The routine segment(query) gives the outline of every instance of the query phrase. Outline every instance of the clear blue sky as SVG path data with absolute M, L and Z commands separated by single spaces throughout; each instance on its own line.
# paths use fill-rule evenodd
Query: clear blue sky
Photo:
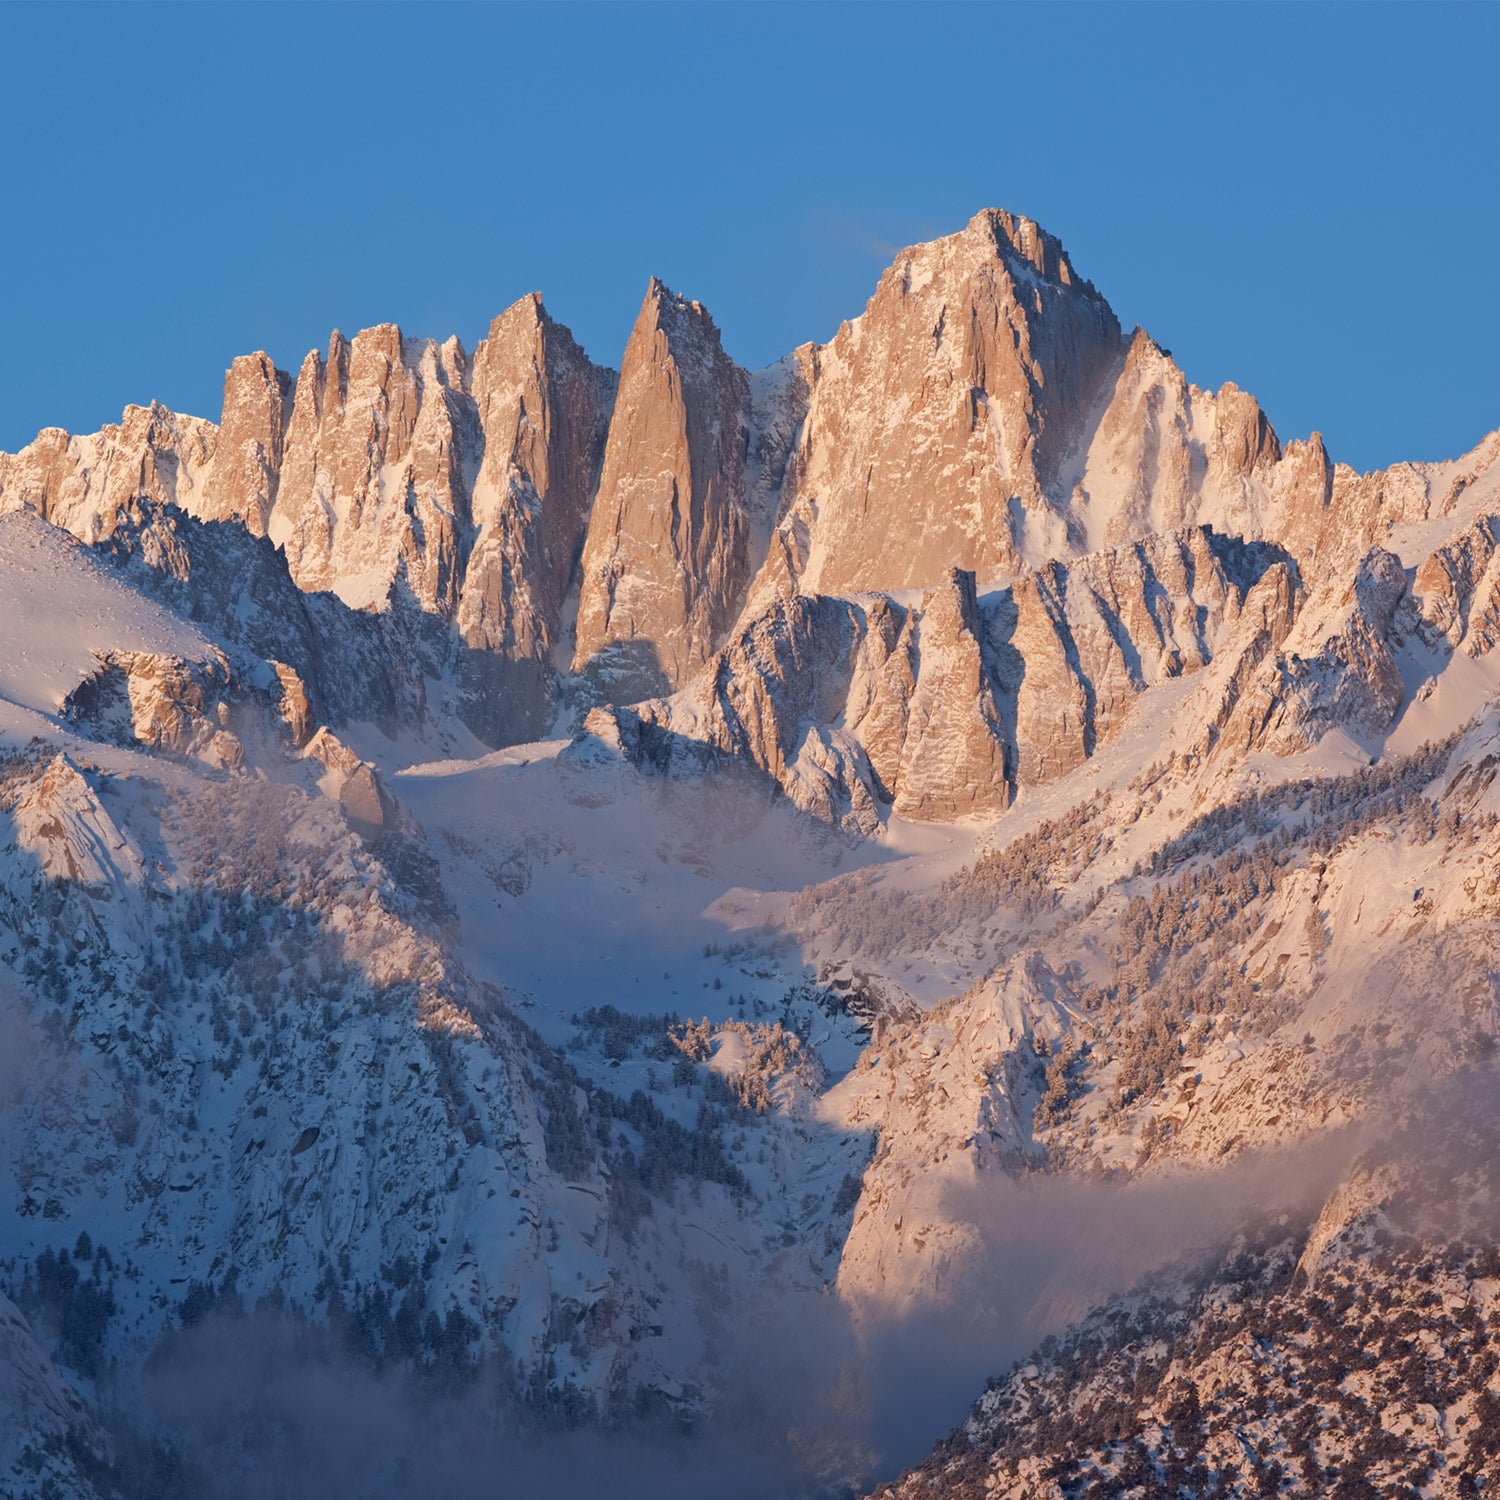
M 1231 379 L 1258 395 L 1283 437 L 1322 429 L 1335 455 L 1363 468 L 1459 453 L 1500 422 L 1500 110 L 1500 7 L 1489 5 L 694 5 L 688 6 L 0 5 L 4 220 L 0 222 L 0 448 L 15 449 L 48 423 L 86 431 L 149 398 L 217 419 L 224 368 L 234 354 L 264 347 L 287 369 L 330 333 L 384 321 L 472 345 L 496 312 L 534 288 L 598 360 L 617 363 L 649 274 L 707 303 L 736 359 L 757 367 L 858 313 L 896 247 L 956 229 L 985 204 L 1030 214 L 1059 237 L 1127 324 L 1142 323 L 1203 386 Z

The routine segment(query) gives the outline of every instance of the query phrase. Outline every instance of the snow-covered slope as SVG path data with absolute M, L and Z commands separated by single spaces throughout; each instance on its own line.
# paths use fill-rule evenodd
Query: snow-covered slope
M 77 544 L 64 532 L 25 512 L 0 517 L 0 565 L 6 582 L 0 626 L 8 646 L 0 663 L 0 695 L 12 708 L 56 720 L 70 694 L 97 669 L 100 656 L 111 651 L 129 651 L 201 661 L 212 653 L 212 645 L 193 625 L 124 584 L 90 550 Z
M 94 1418 L 78 1392 L 62 1377 L 24 1317 L 9 1299 L 0 1294 L 0 1414 L 0 1476 L 9 1495 L 63 1495 L 72 1500 L 93 1500 L 100 1494 L 92 1481 L 107 1469 L 105 1444 Z

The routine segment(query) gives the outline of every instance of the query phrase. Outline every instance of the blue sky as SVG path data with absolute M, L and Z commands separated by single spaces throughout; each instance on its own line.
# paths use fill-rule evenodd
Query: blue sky
M 217 418 L 224 368 L 234 354 L 263 347 L 289 369 L 329 334 L 391 319 L 411 333 L 478 339 L 495 313 L 534 288 L 598 360 L 617 363 L 649 274 L 708 304 L 734 358 L 757 367 L 858 313 L 897 247 L 954 230 L 989 203 L 1029 214 L 1059 236 L 1127 325 L 1142 323 L 1200 385 L 1232 380 L 1257 394 L 1284 438 L 1322 429 L 1335 456 L 1361 467 L 1458 454 L 1500 423 L 1500 132 L 1492 94 L 1500 52 L 1500 7 L 1488 5 L 765 5 L 0 6 L 0 115 L 6 211 L 0 229 L 0 449 L 18 448 L 46 423 L 86 432 L 147 399 Z

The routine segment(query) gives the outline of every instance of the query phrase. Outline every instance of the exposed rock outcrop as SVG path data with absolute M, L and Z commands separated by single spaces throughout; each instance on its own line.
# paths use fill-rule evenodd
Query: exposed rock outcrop
M 117 896 L 142 879 L 143 863 L 138 852 L 106 810 L 93 787 L 69 757 L 58 752 L 40 774 L 23 786 L 11 813 L 17 848 L 33 859 L 40 874 L 53 882 L 75 882 L 91 893 Z
M 302 744 L 318 722 L 369 721 L 397 732 L 402 726 L 420 731 L 429 716 L 423 673 L 442 667 L 442 641 L 433 646 L 412 627 L 413 608 L 376 613 L 353 610 L 332 594 L 306 594 L 293 583 L 284 553 L 236 523 L 202 523 L 174 508 L 145 502 L 129 506 L 102 550 L 130 584 L 204 627 L 223 642 L 262 660 L 281 679 L 284 691 L 278 707 L 296 744 Z M 288 690 L 287 672 L 295 674 L 298 686 Z
M 469 513 L 478 533 L 470 554 L 457 621 L 468 644 L 545 659 L 556 649 L 563 602 L 583 544 L 616 385 L 615 373 L 592 365 L 567 330 L 549 318 L 538 296 L 524 298 L 496 319 L 474 353 L 472 385 L 476 414 L 484 440 L 483 461 L 473 487 Z
M 1215 394 L 1191 386 L 1166 352 L 1139 330 L 1127 337 L 1095 288 L 1078 276 L 1060 245 L 1030 221 L 994 210 L 978 215 L 962 233 L 904 251 L 882 279 L 863 316 L 843 326 L 832 343 L 806 351 L 811 389 L 808 415 L 787 477 L 782 513 L 751 599 L 761 607 L 780 589 L 844 592 L 932 585 L 953 565 L 975 572 L 981 581 L 1011 579 L 1024 569 L 1200 524 L 1250 539 L 1268 538 L 1311 553 L 1326 534 L 1334 472 L 1319 438 L 1283 448 L 1256 401 L 1230 384 Z M 1368 516 L 1358 538 L 1366 548 L 1374 536 Z
M 1482 515 L 1461 530 L 1458 535 L 1435 551 L 1416 570 L 1413 589 L 1423 618 L 1446 639 L 1449 645 L 1477 658 L 1488 654 L 1500 641 L 1500 516 Z
M 1257 681 L 1257 671 L 1281 646 L 1292 629 L 1305 596 L 1298 571 L 1288 559 L 1273 562 L 1248 591 L 1237 622 L 1209 670 L 1201 691 L 1201 720 L 1189 752 L 1200 757 L 1216 752 L 1227 755 L 1247 752 L 1258 729 L 1253 714 L 1239 711 L 1241 702 Z M 1225 729 L 1232 724 L 1241 739 L 1225 738 Z
M 299 684 L 269 670 L 247 676 L 223 653 L 214 649 L 206 659 L 193 661 L 160 653 L 113 651 L 101 655 L 99 668 L 67 696 L 61 717 L 86 729 L 92 736 L 193 757 L 216 767 L 236 769 L 246 762 L 246 742 L 269 745 L 306 727 L 305 695 L 298 694 Z
M 1254 398 L 1228 384 L 1215 395 L 1191 386 L 1166 352 L 1138 328 L 1129 342 L 1092 436 L 1074 497 L 1082 529 L 1105 544 L 1119 544 L 1151 532 L 1177 529 L 1196 520 L 1209 520 L 1219 529 L 1242 535 L 1261 535 L 1266 493 L 1283 450 Z
M 877 1129 L 880 1144 L 864 1175 L 862 1192 L 840 1266 L 839 1293 L 857 1314 L 899 1313 L 944 1300 L 945 1289 L 962 1283 L 959 1274 L 981 1248 L 979 1235 L 962 1208 L 989 1171 L 1035 1167 L 1041 1156 L 1031 1128 L 1031 1113 L 1042 1082 L 1032 1038 L 1055 1037 L 1067 1026 L 1060 985 L 1044 961 L 1034 953 L 1011 963 L 968 991 L 891 1030 L 878 1054 L 829 1091 L 819 1105 L 824 1120 L 837 1129 Z
M 1407 596 L 1406 576 L 1394 554 L 1376 548 L 1360 563 L 1353 580 L 1336 597 L 1331 610 L 1311 600 L 1281 648 L 1263 662 L 1237 704 L 1224 732 L 1227 743 L 1247 749 L 1264 748 L 1282 756 L 1307 749 L 1334 728 L 1344 729 L 1356 736 L 1377 736 L 1389 727 L 1404 697 L 1403 681 L 1389 638 L 1398 607 Z
M 324 726 L 306 745 L 304 756 L 324 767 L 322 782 L 325 790 L 338 804 L 351 830 L 368 842 L 378 836 L 395 817 L 395 806 L 385 789 L 374 767 L 355 753 Z
M 27 508 L 90 544 L 106 539 L 140 496 L 194 512 L 202 503 L 217 434 L 213 423 L 177 414 L 154 402 L 149 407 L 127 406 L 119 424 L 108 424 L 97 433 L 74 437 L 59 428 L 43 429 L 34 441 L 15 454 L 0 454 L 0 512 Z
M 723 352 L 718 332 L 706 310 L 652 281 L 627 346 L 583 562 L 574 669 L 593 673 L 613 700 L 625 701 L 680 687 L 709 658 L 731 621 L 749 574 L 746 480 L 749 379 Z
M 905 727 L 892 806 L 899 815 L 934 821 L 1002 811 L 1011 799 L 1004 733 L 993 681 L 980 644 L 984 633 L 972 574 L 956 570 L 925 595 L 915 629 L 914 651 L 918 666 L 914 688 L 906 706 Z
M 690 687 L 672 698 L 641 703 L 635 716 L 659 732 L 717 748 L 769 772 L 801 808 L 869 833 L 887 809 L 909 818 L 939 821 L 1001 812 L 1019 785 L 1042 785 L 1072 770 L 1122 727 L 1136 698 L 1146 687 L 1206 666 L 1269 574 L 1289 568 L 1275 548 L 1240 543 L 1197 528 L 1022 575 L 1013 586 L 979 597 L 972 574 L 956 571 L 911 607 L 884 596 L 783 596 L 736 634 Z
M 616 383 L 614 373 L 592 365 L 568 332 L 548 316 L 538 296 L 525 298 L 496 319 L 475 352 L 471 388 L 484 451 L 468 505 L 474 531 L 457 610 L 458 633 L 473 653 L 465 657 L 470 726 L 487 741 L 503 740 L 518 719 L 540 731 L 551 721 L 553 661 L 563 643 L 563 605 L 577 568 L 598 475 Z
M 204 520 L 233 520 L 241 522 L 252 535 L 265 536 L 279 487 L 287 425 L 291 416 L 292 381 L 286 373 L 277 369 L 265 353 L 236 357 L 226 374 L 221 420 L 203 498 L 195 512 Z
M 384 604 L 398 575 L 425 609 L 451 615 L 456 608 L 466 510 L 463 477 L 467 359 L 458 341 L 406 340 L 394 325 L 383 325 L 359 332 L 351 342 L 335 331 L 325 358 L 308 355 L 299 374 L 276 497 L 267 532 L 286 552 L 293 577 L 303 589 L 335 591 L 354 607 Z
M 1047 509 L 1049 497 L 1067 484 L 1068 455 L 1119 358 L 1120 329 L 1105 301 L 1074 270 L 1059 243 L 1029 220 L 987 210 L 959 234 L 905 251 L 884 274 L 863 316 L 842 326 L 830 344 L 810 350 L 811 396 L 788 495 L 759 589 L 794 587 L 828 593 L 933 585 L 955 564 L 989 580 L 1016 572 L 1030 547 L 1046 556 L 1070 550 L 1064 520 Z
M 0 455 L 0 511 L 23 507 L 153 572 L 203 626 L 298 674 L 309 710 L 296 734 L 354 718 L 412 728 L 449 709 L 491 746 L 547 735 L 567 709 L 684 691 L 735 642 L 794 639 L 816 619 L 780 605 L 788 597 L 859 599 L 827 642 L 791 652 L 838 659 L 838 714 L 778 708 L 769 736 L 765 709 L 727 698 L 724 723 L 701 740 L 752 758 L 812 807 L 888 806 L 919 817 L 1000 811 L 1015 787 L 1063 776 L 1113 734 L 1144 684 L 1206 663 L 1220 612 L 1245 591 L 1219 580 L 1197 527 L 1275 547 L 1289 570 L 1263 604 L 1283 637 L 1303 593 L 1334 602 L 1372 548 L 1390 548 L 1421 569 L 1413 591 L 1432 637 L 1479 658 L 1500 642 L 1499 433 L 1453 464 L 1405 464 L 1365 476 L 1333 463 L 1318 435 L 1283 445 L 1253 397 L 1233 386 L 1200 391 L 1145 332 L 1127 333 L 1058 243 L 1030 220 L 988 209 L 957 234 L 901 252 L 858 319 L 753 376 L 732 362 L 706 309 L 651 282 L 618 376 L 594 364 L 532 294 L 499 316 L 470 359 L 456 338 L 438 345 L 381 324 L 308 355 L 294 381 L 261 353 L 236 359 L 226 374 L 221 426 L 149 406 L 86 438 L 48 429 L 17 455 Z M 189 516 L 269 543 L 243 555 L 245 586 L 184 573 Z M 972 575 L 985 640 L 963 661 L 964 623 L 928 621 L 906 591 L 951 591 L 954 569 Z M 1264 643 L 1246 640 L 1209 721 L 1209 738 L 1261 743 L 1242 706 Z M 973 785 L 933 769 L 962 745 L 984 748 Z M 226 559 L 234 549 L 209 526 L 188 549 Z M 954 643 L 951 683 L 941 688 L 934 640 Z M 561 691 L 569 669 L 588 678 L 581 690 Z M 961 723 L 952 709 L 964 694 L 977 706 Z

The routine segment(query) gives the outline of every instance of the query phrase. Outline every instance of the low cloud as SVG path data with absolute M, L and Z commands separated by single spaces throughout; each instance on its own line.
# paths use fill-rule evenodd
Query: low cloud
M 185 1492 L 213 1500 L 382 1500 L 421 1494 L 477 1500 L 541 1496 L 610 1496 L 617 1500 L 688 1500 L 709 1493 L 731 1500 L 755 1500 L 785 1492 L 795 1475 L 785 1451 L 731 1431 L 612 1433 L 586 1428 L 560 1432 L 524 1424 L 499 1372 L 483 1375 L 461 1394 L 441 1395 L 408 1373 L 376 1373 L 349 1355 L 326 1328 L 310 1328 L 262 1308 L 246 1317 L 212 1317 L 165 1342 L 129 1396 L 125 1413 L 131 1426 L 167 1434 L 185 1460 Z
M 1243 1163 L 1216 1173 L 1154 1179 L 1121 1187 L 1061 1179 L 995 1180 L 948 1205 L 977 1229 L 983 1248 L 961 1272 L 943 1305 L 900 1318 L 854 1321 L 833 1295 L 764 1291 L 742 1308 L 734 1345 L 723 1352 L 717 1417 L 692 1432 L 539 1431 L 526 1423 L 500 1377 L 483 1376 L 461 1394 L 444 1396 L 410 1375 L 372 1373 L 328 1333 L 262 1310 L 242 1318 L 213 1318 L 165 1342 L 129 1401 L 135 1423 L 172 1434 L 213 1500 L 404 1496 L 420 1490 L 459 1498 L 553 1495 L 665 1500 L 713 1494 L 721 1500 L 765 1500 L 876 1482 L 926 1455 L 934 1440 L 962 1420 L 985 1380 L 1034 1348 L 1040 1337 L 1184 1253 L 1221 1243 L 1245 1220 L 1286 1213 L 1305 1224 L 1347 1163 L 1353 1142 L 1344 1137 L 1292 1156 Z

